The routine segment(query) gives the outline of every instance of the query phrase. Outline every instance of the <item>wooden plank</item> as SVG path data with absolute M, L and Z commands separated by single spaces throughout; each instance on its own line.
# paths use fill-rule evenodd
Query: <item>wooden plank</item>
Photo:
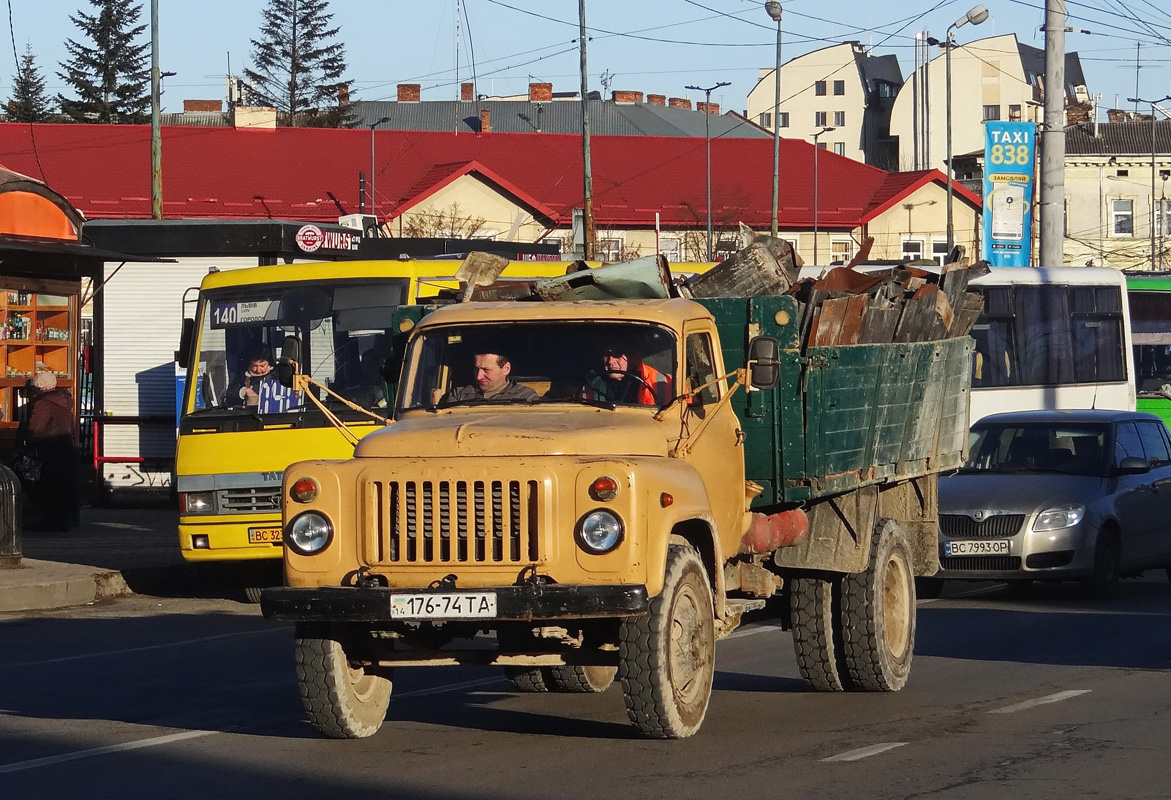
M 865 295 L 858 295 L 846 299 L 846 308 L 840 331 L 836 343 L 840 345 L 851 345 L 858 344 L 860 340 L 860 335 L 869 303 L 869 297 Z
M 983 309 L 984 299 L 981 294 L 974 292 L 965 292 L 961 303 L 948 330 L 949 337 L 954 338 L 967 336 L 970 332 L 972 327 Z
M 828 299 L 821 305 L 816 332 L 811 332 L 809 347 L 823 347 L 837 344 L 842 330 L 844 320 L 848 312 L 849 299 L 844 298 L 839 299 Z

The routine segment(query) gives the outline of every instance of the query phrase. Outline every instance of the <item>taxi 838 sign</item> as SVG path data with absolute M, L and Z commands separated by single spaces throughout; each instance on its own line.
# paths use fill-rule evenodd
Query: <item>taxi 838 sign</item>
M 1035 180 L 1036 123 L 987 121 L 985 125 L 986 136 L 984 173 L 983 256 L 993 266 L 1029 266 L 1031 257 L 1031 227 Z

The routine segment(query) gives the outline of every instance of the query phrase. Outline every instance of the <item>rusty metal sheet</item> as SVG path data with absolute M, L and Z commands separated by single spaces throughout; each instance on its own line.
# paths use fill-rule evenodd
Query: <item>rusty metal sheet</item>
M 796 282 L 797 274 L 796 267 L 786 267 L 784 262 L 792 263 L 792 252 L 787 243 L 769 238 L 771 242 L 782 242 L 784 254 L 780 260 L 771 252 L 769 244 L 754 242 L 704 273 L 696 276 L 686 285 L 694 298 L 734 297 L 750 297 L 783 294 Z

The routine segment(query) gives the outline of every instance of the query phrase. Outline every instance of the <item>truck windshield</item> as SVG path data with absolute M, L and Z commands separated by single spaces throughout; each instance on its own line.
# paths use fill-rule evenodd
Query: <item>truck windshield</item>
M 427 330 L 414 340 L 407 358 L 409 369 L 399 405 L 404 410 L 423 408 L 432 409 L 468 404 L 520 404 L 538 402 L 567 402 L 659 406 L 669 403 L 675 394 L 676 338 L 669 329 L 647 324 L 554 321 L 513 324 L 485 324 L 441 327 Z
M 972 441 L 969 460 L 962 468 L 962 472 L 1053 472 L 1089 476 L 1104 476 L 1106 467 L 1105 452 L 1106 427 L 1102 425 L 1082 425 L 1005 424 L 980 426 L 970 433 Z
M 276 367 L 286 341 L 293 337 L 300 341 L 302 367 L 313 379 L 355 403 L 371 410 L 387 407 L 380 366 L 390 353 L 392 313 L 403 302 L 408 282 L 401 279 L 373 280 L 368 279 L 294 283 L 277 285 L 234 287 L 207 293 L 202 297 L 198 355 L 191 366 L 196 380 L 188 381 L 194 402 L 184 406 L 199 414 L 264 416 L 299 411 L 312 402 L 277 383 Z M 322 392 L 321 400 L 338 404 Z

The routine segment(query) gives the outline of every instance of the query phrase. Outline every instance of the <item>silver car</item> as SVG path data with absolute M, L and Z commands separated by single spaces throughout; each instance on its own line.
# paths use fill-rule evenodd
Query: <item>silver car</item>
M 1147 413 L 1087 410 L 1002 413 L 983 418 L 972 427 L 969 459 L 957 474 L 939 478 L 941 572 L 920 584 L 921 594 L 937 595 L 943 579 L 1024 581 L 1080 579 L 1091 597 L 1110 597 L 1120 576 L 1155 568 L 1171 570 L 1171 437 L 1162 419 Z

